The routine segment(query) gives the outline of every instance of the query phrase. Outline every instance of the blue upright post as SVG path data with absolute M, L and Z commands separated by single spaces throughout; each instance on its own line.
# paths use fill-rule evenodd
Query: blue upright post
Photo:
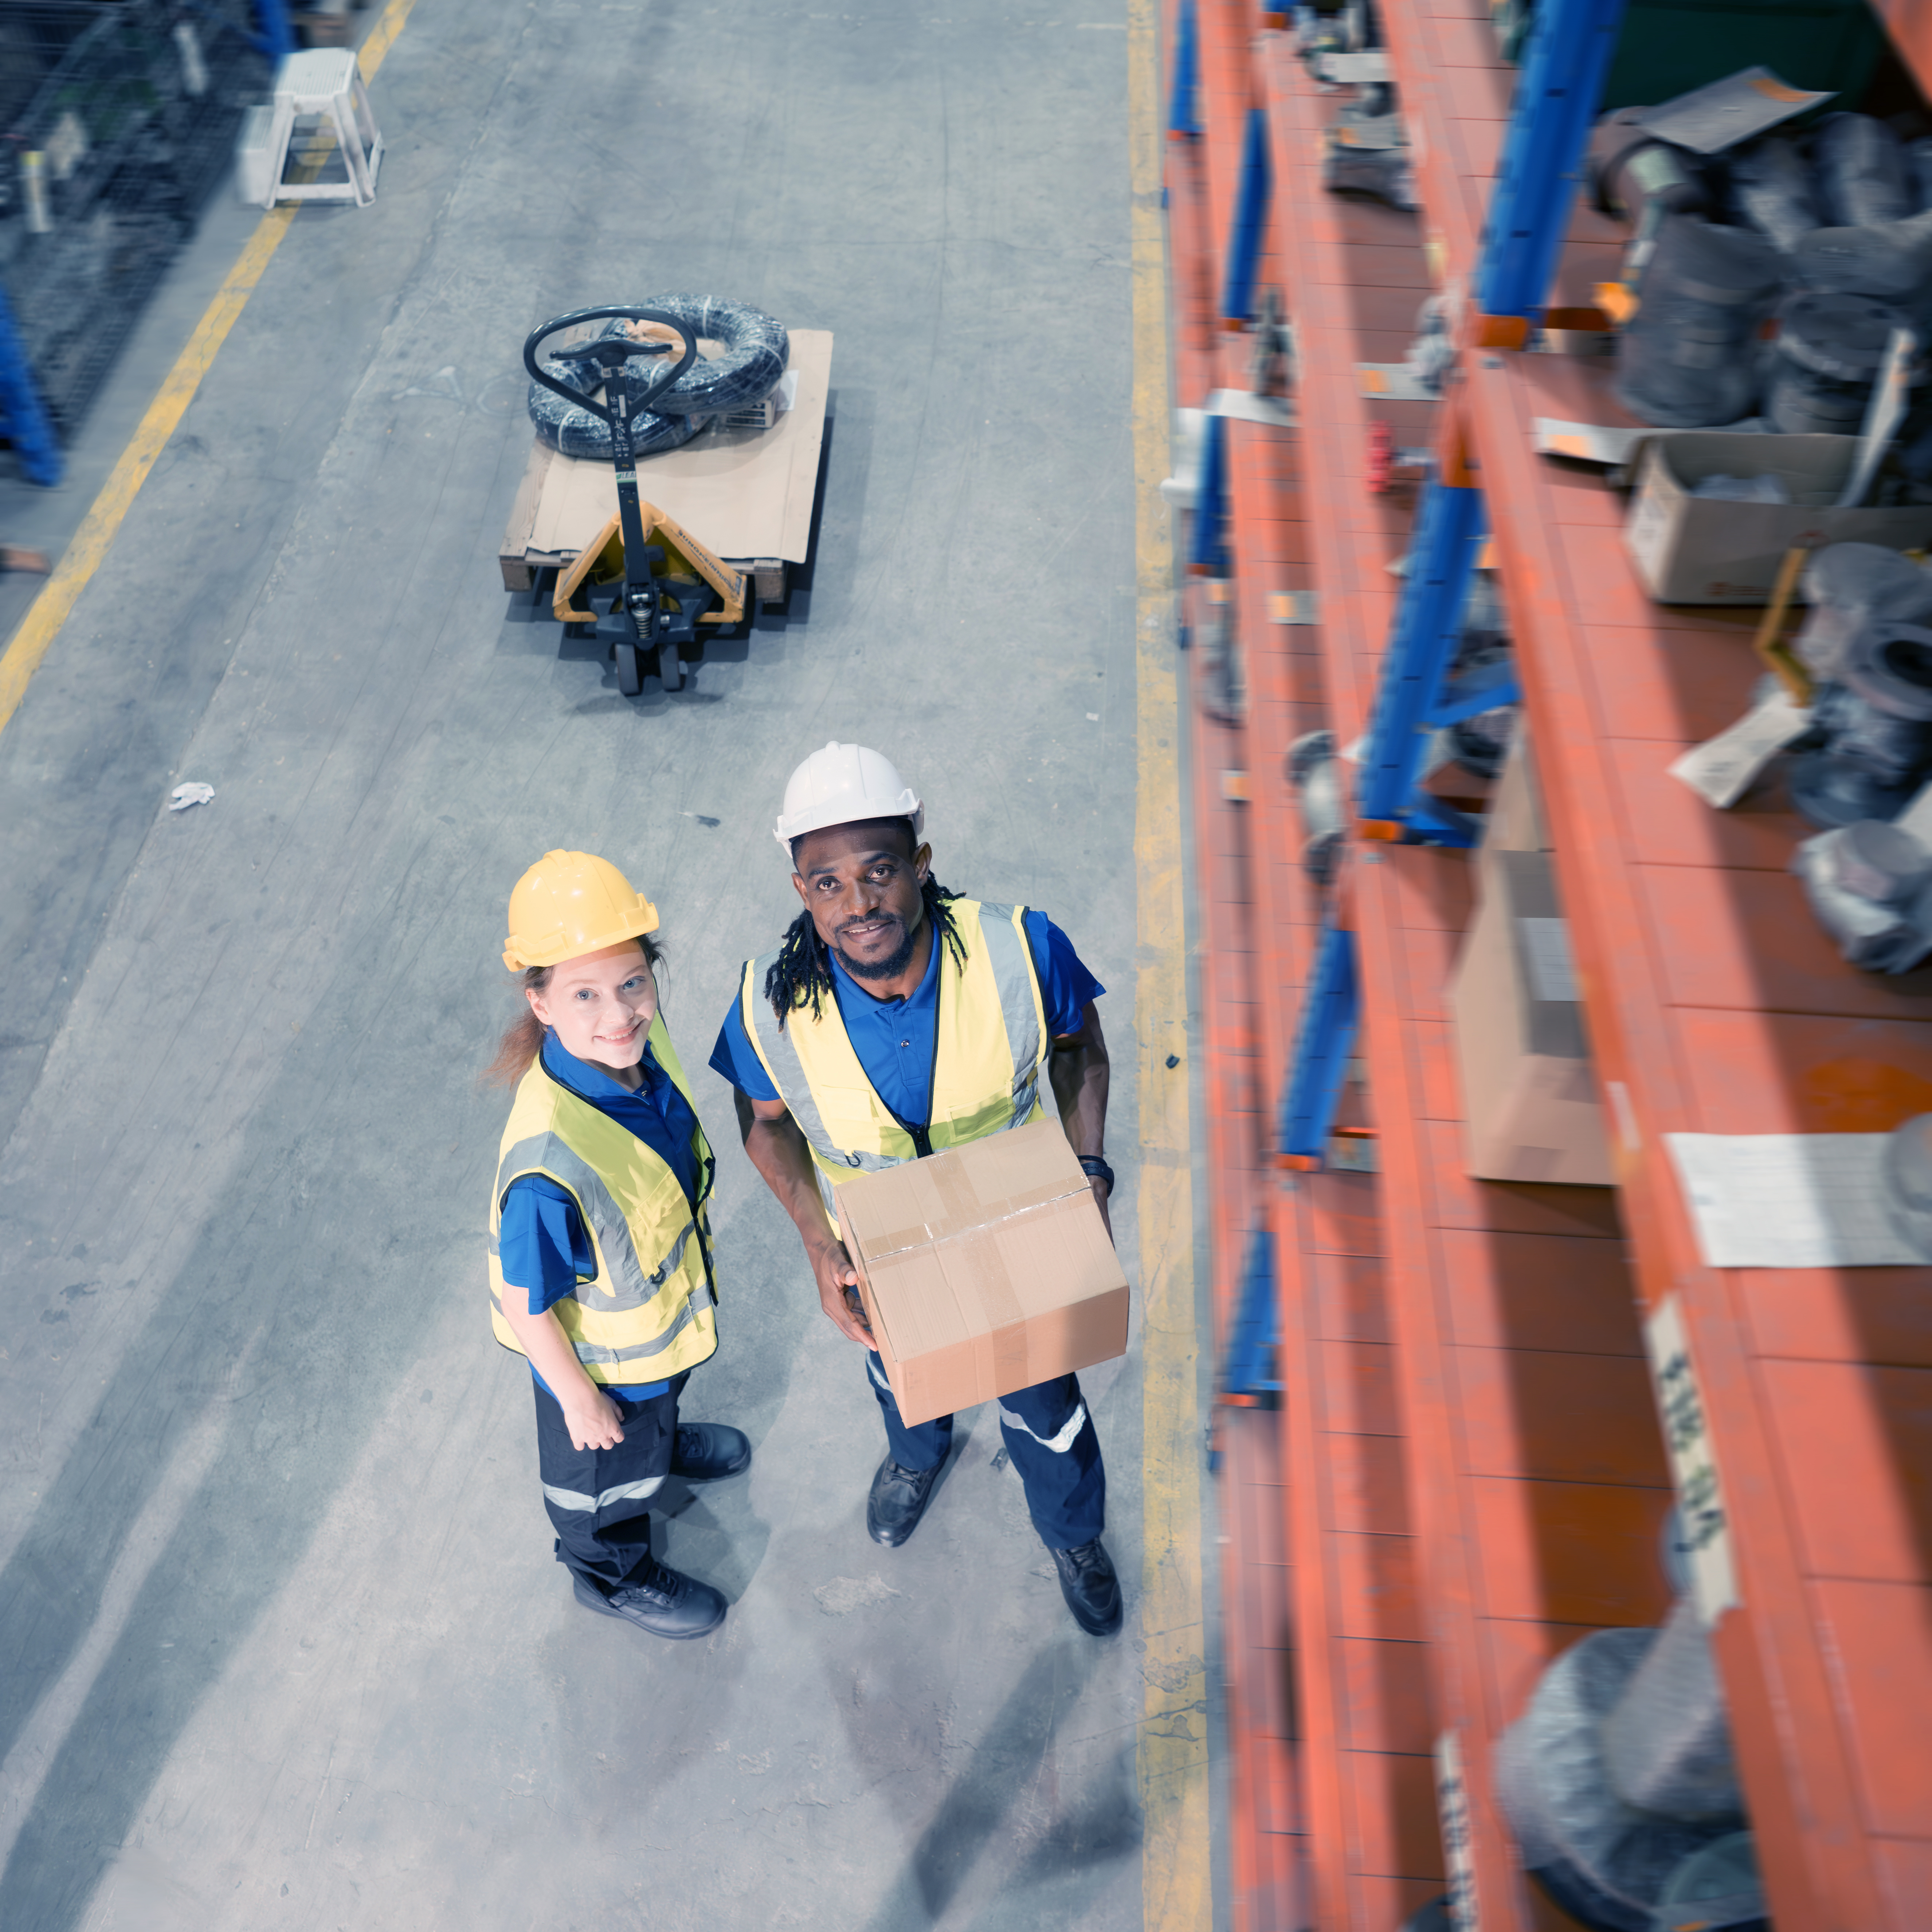
M 296 38 L 284 0 L 254 0 L 254 9 L 260 31 L 255 38 L 256 45 L 274 65 L 297 50 Z
M 1360 821 L 1380 836 L 1418 835 L 1444 843 L 1470 843 L 1472 825 L 1417 790 L 1428 727 L 1517 699 L 1514 677 L 1486 677 L 1464 690 L 1444 690 L 1485 524 L 1478 491 L 1438 481 L 1429 484 L 1418 520 L 1405 584 L 1385 656 L 1357 796 Z M 1540 311 L 1568 226 L 1580 166 L 1620 26 L 1625 0 L 1539 0 L 1532 42 L 1521 74 L 1474 283 L 1481 316 L 1531 319 Z M 1352 943 L 1346 932 L 1326 928 L 1298 1035 L 1281 1129 L 1281 1152 L 1299 1164 L 1322 1159 L 1355 1029 L 1357 993 Z
M 50 488 L 60 482 L 64 465 L 53 424 L 44 405 L 4 288 L 0 288 L 0 420 L 17 454 L 27 480 Z
M 1203 427 L 1199 476 L 1189 562 L 1192 574 L 1219 577 L 1226 574 L 1224 536 L 1227 503 L 1226 418 L 1212 413 L 1206 417 Z
M 1249 111 L 1241 171 L 1228 248 L 1222 307 L 1222 320 L 1231 327 L 1246 324 L 1255 314 L 1254 286 L 1270 196 L 1271 179 L 1266 111 L 1256 106 Z
M 1426 488 L 1409 554 L 1408 567 L 1381 676 L 1357 789 L 1358 818 L 1386 836 L 1410 826 L 1417 802 L 1416 790 L 1426 745 L 1426 728 L 1439 721 L 1437 710 L 1446 671 L 1460 642 L 1462 617 L 1485 527 L 1481 496 L 1477 490 L 1432 481 Z
M 1198 116 L 1198 58 L 1196 0 L 1180 0 L 1177 14 L 1173 83 L 1168 129 L 1172 137 L 1188 139 L 1197 137 L 1201 131 Z
M 1358 1031 L 1360 992 L 1354 934 L 1331 921 L 1323 926 L 1294 1045 L 1290 1080 L 1282 1103 L 1277 1151 L 1296 1167 L 1318 1167 L 1324 1162 L 1333 1122 Z
M 1272 1232 L 1264 1221 L 1251 1230 L 1220 1384 L 1220 1400 L 1238 1406 L 1253 1404 L 1282 1389 L 1275 1359 L 1280 1336 L 1274 1240 Z
M 1476 293 L 1482 313 L 1492 316 L 1532 316 L 1540 310 L 1565 236 L 1582 158 L 1621 26 L 1625 0 L 1540 0 L 1484 234 Z

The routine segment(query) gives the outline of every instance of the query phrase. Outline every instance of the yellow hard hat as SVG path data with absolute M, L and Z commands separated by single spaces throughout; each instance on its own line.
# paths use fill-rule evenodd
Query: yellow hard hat
M 504 962 L 511 971 L 553 965 L 656 931 L 659 922 L 657 910 L 610 862 L 590 854 L 560 850 L 550 851 L 520 878 L 511 896 Z

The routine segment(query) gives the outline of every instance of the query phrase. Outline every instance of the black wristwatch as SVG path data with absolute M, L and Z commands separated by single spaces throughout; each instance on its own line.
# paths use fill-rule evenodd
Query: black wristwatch
M 1096 1156 L 1079 1156 L 1079 1165 L 1087 1176 L 1102 1179 L 1106 1183 L 1109 1198 L 1114 1188 L 1115 1179 L 1114 1171 L 1103 1158 Z

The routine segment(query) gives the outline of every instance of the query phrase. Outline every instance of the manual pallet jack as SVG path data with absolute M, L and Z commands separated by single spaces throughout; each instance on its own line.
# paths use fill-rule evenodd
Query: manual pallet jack
M 538 327 L 525 341 L 523 361 L 533 380 L 606 422 L 610 429 L 619 511 L 556 583 L 552 608 L 572 637 L 602 638 L 615 660 L 620 688 L 627 696 L 639 694 L 645 675 L 656 673 L 668 692 L 682 688 L 686 664 L 702 658 L 701 623 L 719 626 L 738 622 L 745 614 L 748 580 L 680 524 L 639 497 L 631 424 L 644 412 L 677 413 L 674 386 L 697 357 L 697 340 L 670 316 L 642 308 L 598 308 L 572 312 Z M 621 374 L 630 358 L 670 356 L 674 342 L 624 334 L 600 337 L 553 352 L 554 360 L 595 365 L 603 373 L 603 400 L 563 383 L 542 368 L 536 352 L 544 339 L 583 324 L 610 319 L 652 325 L 682 344 L 682 353 L 641 394 L 633 398 Z M 608 589 L 610 601 L 602 612 L 595 605 Z

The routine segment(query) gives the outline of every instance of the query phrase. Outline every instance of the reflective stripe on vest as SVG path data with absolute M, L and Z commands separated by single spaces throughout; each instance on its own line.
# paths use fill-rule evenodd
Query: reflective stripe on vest
M 502 1202 L 512 1183 L 524 1174 L 543 1174 L 566 1188 L 575 1202 L 593 1252 L 596 1272 L 552 1308 L 592 1380 L 617 1384 L 661 1379 L 692 1367 L 715 1352 L 716 1340 L 705 1204 L 714 1162 L 700 1129 L 697 1131 L 703 1195 L 694 1211 L 674 1170 L 643 1140 L 553 1079 L 538 1060 L 520 1083 L 502 1140 L 489 1221 L 489 1268 L 493 1328 L 500 1342 L 521 1352 L 503 1313 L 500 1234 Z M 654 1018 L 649 1039 L 652 1052 L 688 1103 L 691 1092 L 660 1016 Z
M 1040 1078 L 1051 1047 L 1038 979 L 1023 924 L 1024 908 L 959 899 L 949 905 L 967 957 L 962 966 L 935 932 L 941 949 L 928 1140 L 934 1151 L 1003 1131 L 1040 1117 Z M 916 1157 L 916 1148 L 866 1076 L 833 998 L 815 1018 L 808 1006 L 794 1009 L 781 1028 L 761 993 L 776 953 L 747 964 L 740 986 L 741 1018 L 751 1042 L 812 1151 L 830 1214 L 831 1188 L 857 1172 L 878 1172 Z

